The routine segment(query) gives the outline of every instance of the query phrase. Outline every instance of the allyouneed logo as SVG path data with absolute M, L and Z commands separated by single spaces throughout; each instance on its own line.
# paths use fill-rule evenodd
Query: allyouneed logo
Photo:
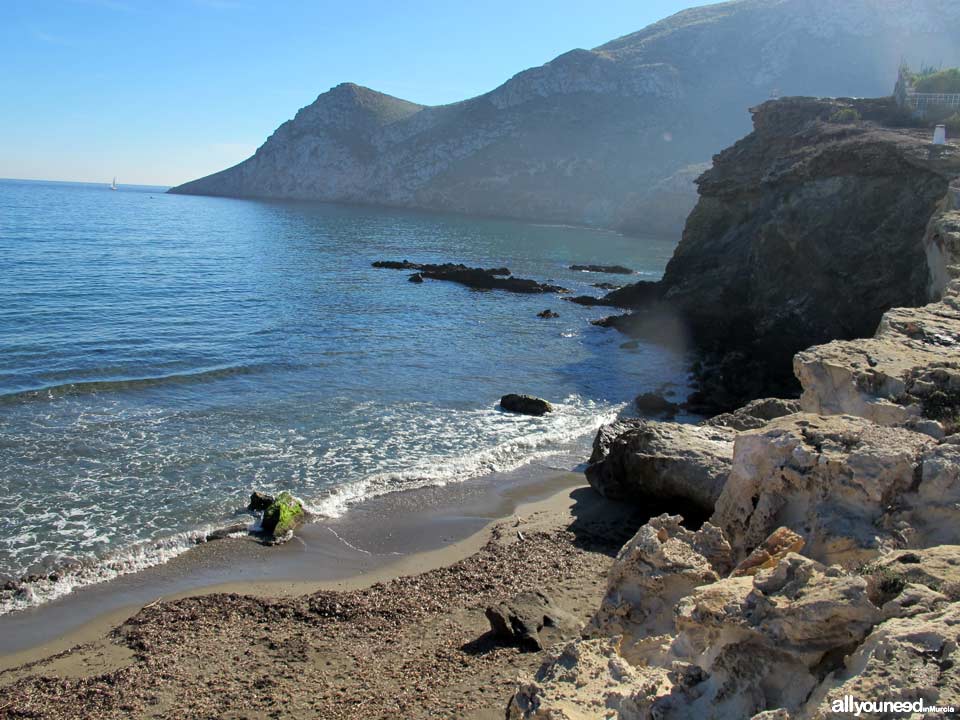
M 956 711 L 954 705 L 944 706 L 931 706 L 921 699 L 910 701 L 903 700 L 893 701 L 856 701 L 852 695 L 846 695 L 842 698 L 834 700 L 831 705 L 831 711 L 838 713 L 849 713 L 857 717 L 865 713 L 875 714 L 880 713 L 955 713 Z

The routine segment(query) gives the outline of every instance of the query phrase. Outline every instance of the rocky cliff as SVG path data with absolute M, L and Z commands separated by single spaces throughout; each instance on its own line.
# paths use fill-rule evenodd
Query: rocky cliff
M 857 0 L 829 4 L 816 0 L 739 0 L 686 11 L 593 50 L 573 50 L 542 66 L 522 72 L 489 93 L 451 105 L 426 107 L 347 83 L 327 91 L 285 123 L 249 159 L 232 168 L 172 189 L 179 193 L 340 201 L 433 209 L 648 231 L 679 228 L 696 198 L 692 183 L 712 154 L 747 131 L 745 108 L 779 91 L 786 94 L 877 95 L 889 92 L 901 56 L 959 62 L 960 7 L 948 0 Z
M 681 240 L 658 286 L 629 287 L 610 294 L 603 302 L 624 305 L 649 303 L 651 294 L 681 318 L 695 345 L 718 359 L 700 378 L 712 389 L 701 400 L 720 411 L 752 397 L 794 391 L 793 354 L 813 344 L 872 335 L 884 312 L 895 306 L 919 306 L 942 291 L 946 281 L 945 269 L 956 249 L 950 240 L 956 222 L 946 214 L 955 201 L 950 185 L 960 173 L 960 145 L 932 146 L 930 133 L 889 127 L 889 122 L 901 120 L 892 101 L 789 98 L 754 107 L 754 131 L 715 157 L 713 167 L 698 179 L 700 200 L 689 217 Z M 647 325 L 649 309 L 611 322 L 626 330 Z
M 957 706 L 960 690 L 957 632 L 960 615 L 960 403 L 960 280 L 949 280 L 941 301 L 918 308 L 897 308 L 887 313 L 876 337 L 811 348 L 797 355 L 795 367 L 804 390 L 801 409 L 739 433 L 709 454 L 691 452 L 697 443 L 666 428 L 653 443 L 627 428 L 628 442 L 616 443 L 622 428 L 606 427 L 597 435 L 606 472 L 592 479 L 690 500 L 691 467 L 700 464 L 701 500 L 715 497 L 713 516 L 694 531 L 678 516 L 654 516 L 621 550 L 608 576 L 607 592 L 579 641 L 555 647 L 535 677 L 520 685 L 507 710 L 511 720 L 553 720 L 598 717 L 638 720 L 697 718 L 715 720 L 861 717 L 933 717 L 954 712 L 927 709 Z M 728 452 L 727 471 L 716 496 L 717 453 Z M 960 278 L 960 266 L 945 268 L 947 275 Z M 849 703 L 897 703 L 888 707 Z

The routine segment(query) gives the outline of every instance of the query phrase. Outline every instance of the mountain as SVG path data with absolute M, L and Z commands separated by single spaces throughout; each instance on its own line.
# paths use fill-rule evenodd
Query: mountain
M 738 0 L 685 11 L 592 50 L 573 50 L 540 67 L 525 70 L 489 93 L 447 106 L 423 106 L 349 83 L 336 85 L 279 127 L 252 157 L 231 168 L 171 189 L 174 193 L 335 201 L 429 209 L 615 228 L 628 231 L 670 231 L 679 229 L 696 200 L 693 180 L 708 167 L 712 155 L 750 130 L 749 107 L 774 95 L 874 96 L 892 93 L 899 63 L 960 63 L 960 2 L 948 0 Z

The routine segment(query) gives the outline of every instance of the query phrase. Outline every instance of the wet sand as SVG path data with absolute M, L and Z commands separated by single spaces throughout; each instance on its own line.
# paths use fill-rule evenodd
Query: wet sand
M 251 538 L 232 538 L 202 544 L 162 565 L 86 587 L 41 606 L 0 616 L 0 670 L 62 650 L 102 633 L 154 600 L 217 592 L 233 592 L 278 597 L 298 595 L 322 589 L 352 589 L 400 575 L 420 572 L 449 563 L 475 552 L 486 540 L 482 532 L 494 520 L 512 515 L 521 504 L 538 501 L 585 482 L 582 474 L 532 465 L 514 471 L 449 485 L 389 494 L 359 503 L 339 519 L 324 519 L 304 525 L 289 544 L 267 548 Z
M 573 621 L 540 633 L 546 649 L 574 638 L 600 601 L 611 559 L 648 514 L 606 501 L 582 483 L 582 475 L 554 474 L 472 493 L 469 487 L 457 488 L 469 501 L 457 510 L 425 507 L 423 494 L 384 500 L 383 512 L 394 502 L 410 503 L 410 512 L 391 515 L 399 524 L 386 523 L 374 504 L 364 509 L 370 523 L 382 523 L 380 534 L 364 536 L 370 565 L 365 572 L 325 581 L 250 580 L 186 591 L 140 608 L 117 610 L 103 625 L 87 624 L 80 645 L 57 651 L 63 637 L 19 656 L 19 666 L 0 670 L 0 718 L 397 718 L 501 718 L 518 679 L 535 672 L 546 652 L 525 652 L 492 636 L 483 609 L 528 590 L 544 591 Z M 279 566 L 294 567 L 316 543 L 288 547 Z M 206 567 L 207 552 L 220 553 L 213 543 L 185 556 L 188 567 Z M 451 540 L 442 547 L 394 556 L 387 554 L 430 543 L 425 535 Z M 239 542 L 243 558 L 260 558 L 278 548 L 247 547 Z M 482 528 L 458 540 L 453 535 L 478 523 Z M 394 557 L 382 566 L 370 557 Z M 319 525 L 307 534 L 325 537 Z M 490 522 L 495 509 L 501 520 Z

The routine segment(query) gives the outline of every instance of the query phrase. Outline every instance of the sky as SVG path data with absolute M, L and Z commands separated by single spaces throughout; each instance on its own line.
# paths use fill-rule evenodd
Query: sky
M 422 104 L 441 104 L 461 100 L 493 89 L 521 70 L 541 64 L 570 49 L 595 47 L 697 3 L 692 0 L 482 0 L 355 0 L 342 2 L 281 0 L 0 0 L 0 178 L 49 179 L 98 182 L 174 185 L 223 169 L 248 158 L 275 128 L 332 86 L 349 81 Z

